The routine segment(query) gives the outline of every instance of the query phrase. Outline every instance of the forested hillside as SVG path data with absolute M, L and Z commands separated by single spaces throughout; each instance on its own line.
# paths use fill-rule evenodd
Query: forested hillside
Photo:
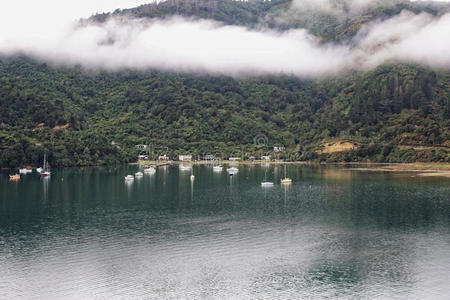
M 57 67 L 22 56 L 0 59 L 0 167 L 13 167 L 39 164 L 44 153 L 48 154 L 51 166 L 78 166 L 134 162 L 140 150 L 136 149 L 136 144 L 150 144 L 156 155 L 167 152 L 171 156 L 187 152 L 198 155 L 206 154 L 244 156 L 270 154 L 274 146 L 286 146 L 286 151 L 281 158 L 292 160 L 395 162 L 435 161 L 450 162 L 450 73 L 443 70 L 435 71 L 418 65 L 390 63 L 367 72 L 351 71 L 321 79 L 306 79 L 288 75 L 246 77 L 164 72 L 153 70 L 112 72 L 85 70 L 79 67 Z M 251 27 L 264 26 L 281 30 L 304 27 L 314 34 L 328 40 L 336 41 L 350 39 L 362 23 L 396 14 L 406 7 L 414 12 L 427 11 L 433 14 L 443 13 L 449 7 L 441 5 L 426 5 L 400 1 L 373 7 L 361 13 L 348 13 L 344 19 L 319 13 L 291 13 L 289 1 L 260 2 L 210 1 L 170 1 L 157 4 L 149 4 L 131 10 L 115 11 L 113 15 L 132 15 L 137 18 L 162 18 L 176 14 L 200 18 L 210 18 L 221 22 Z M 355 146 L 347 151 L 324 151 L 324 144 L 348 142 Z M 111 14 L 101 14 L 81 22 L 104 22 Z M 254 138 L 259 135 L 267 136 L 267 145 L 255 145 Z

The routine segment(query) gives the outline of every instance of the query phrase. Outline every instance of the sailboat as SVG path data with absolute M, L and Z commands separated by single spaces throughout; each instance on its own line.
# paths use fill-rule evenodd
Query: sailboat
M 222 172 L 223 168 L 222 166 L 218 165 L 217 165 L 213 167 L 213 171 L 216 172 Z
M 46 154 L 44 154 L 44 160 L 42 170 L 40 173 L 41 175 L 41 177 L 49 177 L 51 173 L 50 173 L 48 164 L 46 160 Z
M 287 177 L 286 164 L 284 167 L 285 178 L 281 179 L 281 184 L 290 184 L 292 183 L 292 179 L 288 178 Z
M 269 181 L 267 181 L 267 168 L 265 172 L 265 177 L 263 182 L 261 182 L 261 186 L 265 187 L 269 187 L 274 185 L 274 183 Z
M 227 172 L 232 176 L 238 173 L 239 169 L 238 171 L 238 168 L 234 167 L 229 167 L 231 168 L 227 168 Z

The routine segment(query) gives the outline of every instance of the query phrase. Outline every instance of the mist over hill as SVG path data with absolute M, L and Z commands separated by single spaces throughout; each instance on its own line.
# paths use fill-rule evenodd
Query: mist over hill
M 64 166 L 122 163 L 135 160 L 139 150 L 134 147 L 138 144 L 151 144 L 156 156 L 168 147 L 171 157 L 182 153 L 248 156 L 272 153 L 273 146 L 285 146 L 287 151 L 279 156 L 291 160 L 402 162 L 423 161 L 450 161 L 450 55 L 446 49 L 450 49 L 450 6 L 446 3 L 427 2 L 354 0 L 342 1 L 293 1 L 170 0 L 94 16 L 81 20 L 68 31 L 60 32 L 44 40 L 0 39 L 0 148 L 0 166 L 7 167 L 39 164 L 44 152 L 48 152 L 51 166 Z M 348 142 L 355 146 L 349 151 L 324 151 L 327 145 Z M 255 143 L 256 136 L 265 136 L 264 145 Z

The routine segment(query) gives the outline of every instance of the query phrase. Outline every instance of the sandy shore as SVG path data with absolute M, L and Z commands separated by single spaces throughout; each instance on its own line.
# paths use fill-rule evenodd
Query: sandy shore
M 349 170 L 364 171 L 371 171 L 394 172 L 415 172 L 418 176 L 429 177 L 445 177 L 450 178 L 450 164 L 446 163 L 413 163 L 411 164 L 400 164 L 379 166 L 369 167 L 362 167 L 352 168 Z

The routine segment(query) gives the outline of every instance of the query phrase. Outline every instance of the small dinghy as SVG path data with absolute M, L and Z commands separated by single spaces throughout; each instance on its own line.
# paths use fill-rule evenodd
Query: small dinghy
M 214 172 L 222 172 L 223 171 L 223 167 L 221 166 L 214 166 L 213 169 Z
M 144 169 L 144 173 L 147 174 L 153 174 L 157 171 L 156 170 L 154 167 L 151 167 Z

